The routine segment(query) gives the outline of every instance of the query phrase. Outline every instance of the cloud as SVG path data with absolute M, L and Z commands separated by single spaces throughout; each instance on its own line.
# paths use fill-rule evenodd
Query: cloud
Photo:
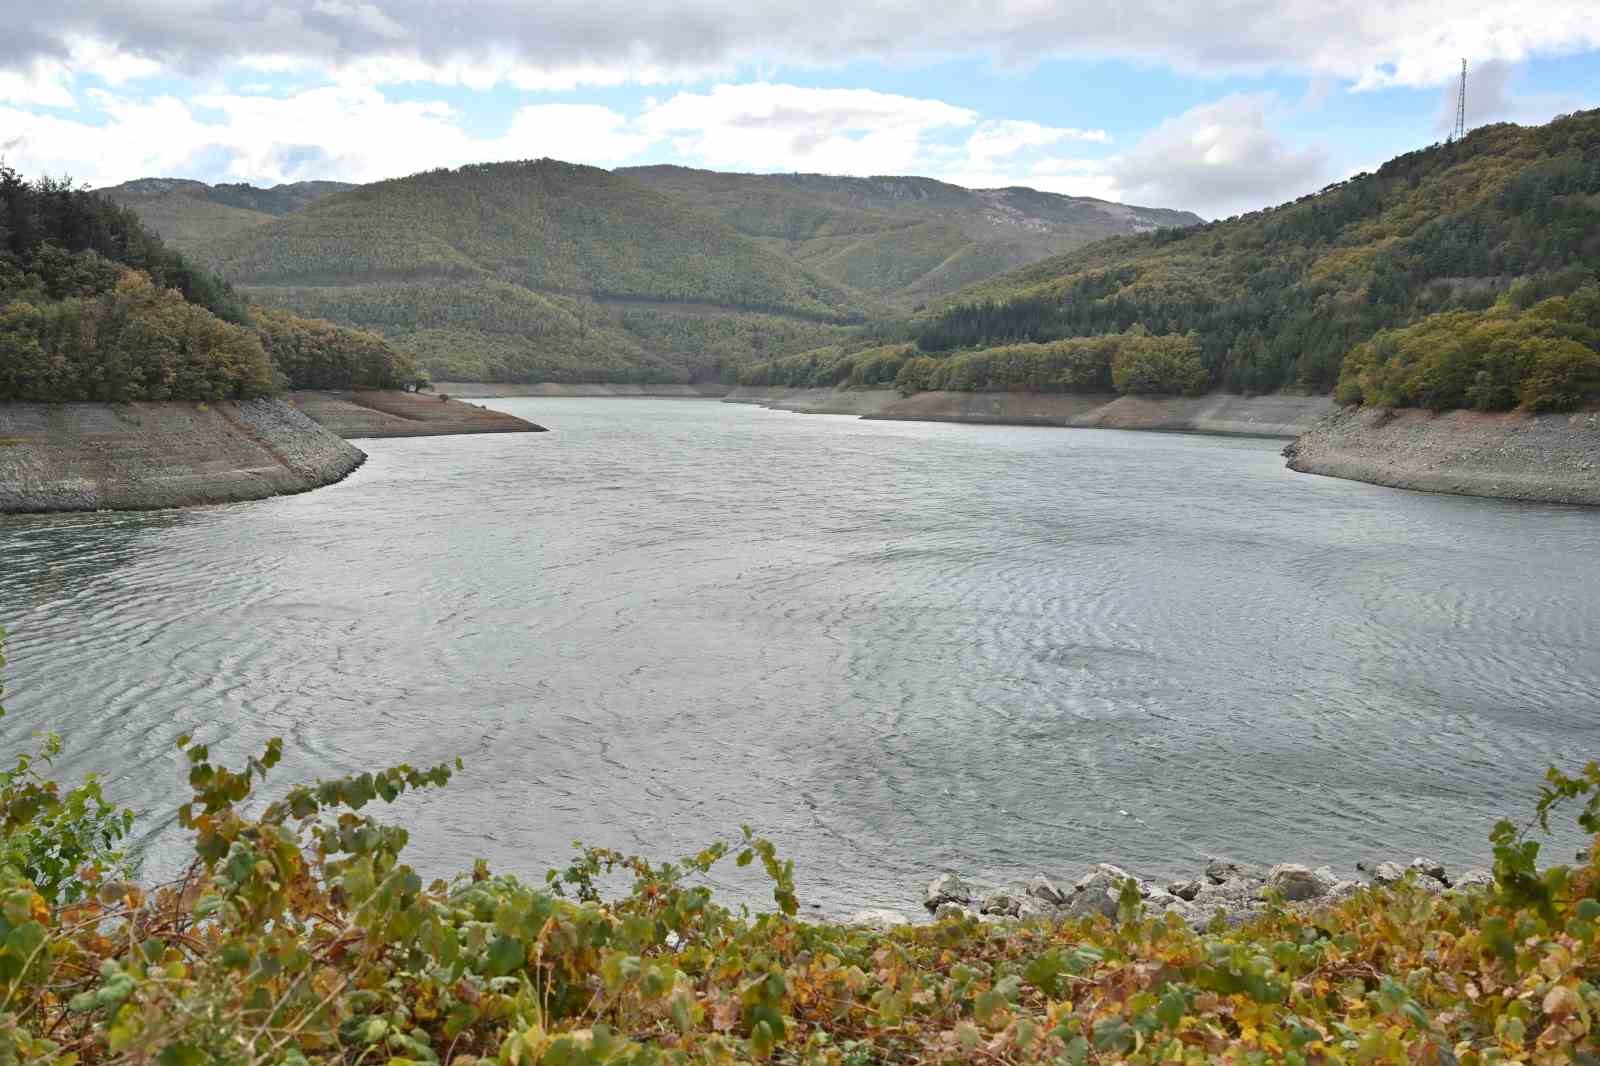
M 0 129 L 8 131 L 8 161 L 25 172 L 65 175 L 99 186 L 144 176 L 202 176 L 210 180 L 239 180 L 266 183 L 327 178 L 360 182 L 401 175 L 430 167 L 547 156 L 607 166 L 631 157 L 648 143 L 621 114 L 599 105 L 539 105 L 517 110 L 503 135 L 476 138 L 462 130 L 457 112 L 442 102 L 391 101 L 372 88 L 337 86 L 307 90 L 284 97 L 240 94 L 203 95 L 186 102 L 169 96 L 133 101 L 101 89 L 89 94 L 104 119 L 99 123 L 0 107 Z
M 1211 217 L 1221 217 L 1290 199 L 1323 186 L 1333 173 L 1327 152 L 1315 147 L 1296 149 L 1286 144 L 1268 125 L 1268 115 L 1276 100 L 1271 94 L 1233 94 L 1165 121 L 1122 156 L 1108 161 L 1106 169 L 1119 200 L 1147 206 L 1184 208 Z
M 27 173 L 67 174 L 99 186 L 142 176 L 182 176 L 267 183 L 326 178 L 360 182 L 398 176 L 433 167 L 546 156 L 610 167 L 671 151 L 682 162 L 724 170 L 839 173 L 861 176 L 918 173 L 977 189 L 1024 185 L 1048 191 L 1224 215 L 1284 200 L 1326 183 L 1330 162 L 1320 149 L 1289 147 L 1268 124 L 1276 100 L 1270 95 L 1232 95 L 1167 120 L 1121 155 L 1062 154 L 1061 146 L 1107 143 L 1105 133 L 987 116 L 937 100 L 859 89 L 819 89 L 759 81 L 718 86 L 645 102 L 635 115 L 594 104 L 541 104 L 518 109 L 501 133 L 469 135 L 457 110 L 442 101 L 392 100 L 370 85 L 333 85 L 276 94 L 229 92 L 138 100 L 104 88 L 85 93 L 93 117 L 48 115 L 0 107 L 0 129 L 14 131 L 5 150 L 12 164 Z
M 778 0 L 755 4 L 725 0 L 479 0 L 467 5 L 403 0 L 55 0 L 8 19 L 0 67 L 26 73 L 38 59 L 64 60 L 77 40 L 115 41 L 118 51 L 185 75 L 246 59 L 329 68 L 366 65 L 369 75 L 422 70 L 462 73 L 476 67 L 501 76 L 587 78 L 614 85 L 641 70 L 669 80 L 747 64 L 835 66 L 860 59 L 902 63 L 979 54 L 1005 66 L 1059 56 L 1119 57 L 1159 62 L 1187 71 L 1236 74 L 1283 70 L 1354 80 L 1360 87 L 1438 85 L 1463 54 L 1481 63 L 1600 48 L 1600 25 L 1590 0 L 1545 0 L 1535 9 L 1498 0 L 1220 0 L 1175 5 L 1165 0 L 1125 0 L 1113 13 L 1087 0 L 947 0 L 933 9 L 921 0 Z M 90 59 L 76 70 L 97 72 Z
M 1501 121 L 1536 123 L 1547 121 L 1550 116 L 1579 109 L 1585 105 L 1579 99 L 1558 94 L 1522 94 L 1512 92 L 1512 84 L 1518 72 L 1517 65 L 1500 59 L 1469 66 L 1467 77 L 1465 118 L 1468 131 L 1483 124 Z M 1452 78 L 1441 91 L 1435 129 L 1441 134 L 1448 133 L 1454 127 L 1460 82 Z
M 858 89 L 818 89 L 759 82 L 717 85 L 705 93 L 682 92 L 644 111 L 635 125 L 653 140 L 669 140 L 678 154 L 712 168 L 743 170 L 809 170 L 847 174 L 904 173 L 926 159 L 930 137 L 942 131 L 975 125 L 980 117 L 976 112 L 939 101 Z

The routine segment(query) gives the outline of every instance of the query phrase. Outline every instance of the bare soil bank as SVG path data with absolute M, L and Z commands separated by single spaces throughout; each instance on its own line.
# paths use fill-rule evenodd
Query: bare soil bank
M 739 388 L 725 399 L 804 413 L 851 414 L 877 419 L 1129 429 L 1290 438 L 1300 435 L 1334 409 L 1329 397 L 1280 394 L 1252 397 L 1218 393 L 1200 397 L 1164 397 L 1014 393 L 923 392 L 903 397 L 894 389 L 793 389 Z
M 1439 413 L 1417 410 L 1366 409 L 1351 407 L 1333 413 L 1284 449 L 1291 469 L 1406 489 L 1533 501 L 1600 505 L 1600 410 L 1541 415 L 1460 411 Z
M 347 439 L 518 432 L 543 432 L 546 428 L 511 415 L 436 395 L 418 394 L 399 391 L 305 391 L 290 393 L 289 402 L 314 422 Z
M 726 395 L 730 387 L 716 384 L 681 385 L 567 384 L 550 382 L 526 384 L 512 384 L 469 382 L 436 382 L 434 388 L 438 394 L 466 398 L 518 397 L 645 397 L 714 398 Z
M 208 405 L 191 403 L 79 404 L 0 404 L 0 513 L 100 510 L 136 510 L 242 501 L 305 491 L 341 480 L 365 460 L 365 454 L 280 400 L 256 400 Z

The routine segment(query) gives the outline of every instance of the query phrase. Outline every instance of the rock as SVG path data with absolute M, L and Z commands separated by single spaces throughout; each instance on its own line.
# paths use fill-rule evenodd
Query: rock
M 1308 868 L 1298 864 L 1279 864 L 1270 870 L 1266 883 L 1267 887 L 1281 893 L 1285 900 L 1300 901 L 1321 897 L 1327 893 L 1329 886 Z
M 1379 862 L 1370 869 L 1373 882 L 1380 885 L 1389 885 L 1397 883 L 1402 880 L 1405 874 L 1405 869 L 1395 862 Z
M 1207 863 L 1204 869 L 1205 877 L 1213 884 L 1223 884 L 1229 881 L 1245 878 L 1261 880 L 1260 870 L 1227 860 L 1213 857 Z
M 1342 883 L 1346 880 L 1340 878 L 1331 866 L 1325 865 L 1316 868 L 1313 872 L 1316 876 L 1330 886 Z
M 931 881 L 925 891 L 924 905 L 930 912 L 935 911 L 941 903 L 952 902 L 965 905 L 972 902 L 973 895 L 970 886 L 957 875 L 953 873 L 945 873 Z
M 941 921 L 952 918 L 963 920 L 979 918 L 979 914 L 967 907 L 953 902 L 946 902 L 939 905 L 934 914 L 935 919 Z
M 1412 860 L 1409 868 L 1417 871 L 1422 875 L 1448 887 L 1451 883 L 1446 874 L 1444 865 L 1436 860 L 1418 857 Z
M 1020 901 L 1016 915 L 1021 920 L 1053 919 L 1059 917 L 1059 912 L 1057 907 L 1041 899 L 1031 896 L 1026 896 Z
M 1024 900 L 1029 898 L 1023 886 L 1013 885 L 994 889 L 984 895 L 978 908 L 980 913 L 989 915 L 1016 916 Z
M 1489 887 L 1494 885 L 1494 878 L 1490 872 L 1479 869 L 1473 869 L 1465 872 L 1455 879 L 1453 886 L 1458 889 L 1477 887 Z
M 1092 872 L 1079 880 L 1065 906 L 1066 913 L 1072 917 L 1084 917 L 1095 914 L 1100 914 L 1113 919 L 1117 917 L 1122 886 L 1129 876 L 1119 868 L 1108 864 L 1101 864 Z
M 1026 883 L 1026 894 L 1034 898 L 1055 906 L 1064 903 L 1068 897 L 1056 884 L 1043 874 L 1037 874 Z
M 1189 880 L 1170 883 L 1167 887 L 1169 892 L 1180 899 L 1186 901 L 1193 901 L 1202 889 L 1202 883 L 1198 880 Z
M 910 919 L 901 912 L 888 909 L 868 909 L 857 912 L 849 918 L 847 924 L 883 931 L 896 927 L 910 924 Z

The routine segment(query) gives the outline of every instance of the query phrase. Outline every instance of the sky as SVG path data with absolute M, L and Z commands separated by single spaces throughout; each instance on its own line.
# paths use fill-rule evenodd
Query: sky
M 1462 58 L 1468 59 L 1467 123 L 1537 122 L 1600 104 L 1600 4 L 1595 0 L 923 0 L 135 0 L 52 0 L 25 4 L 0 19 L 0 159 L 27 175 L 65 176 L 96 187 L 150 175 L 260 184 L 322 179 L 364 182 L 465 163 L 547 157 L 608 167 L 664 162 L 729 171 L 924 175 L 972 187 L 1022 186 L 1222 217 L 1294 198 L 1449 136 Z

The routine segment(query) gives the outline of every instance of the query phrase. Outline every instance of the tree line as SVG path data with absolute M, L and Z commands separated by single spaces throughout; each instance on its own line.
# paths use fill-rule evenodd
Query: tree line
M 44 402 L 166 400 L 210 401 L 270 395 L 286 388 L 419 387 L 426 381 L 413 362 L 375 335 L 288 313 L 247 307 L 228 284 L 167 248 L 126 209 L 60 179 L 25 180 L 11 168 L 0 166 L 0 400 Z
M 1339 382 L 1346 355 L 1387 330 L 1402 329 L 1440 314 L 1444 323 L 1489 310 L 1520 279 L 1536 287 L 1560 287 L 1600 270 L 1600 111 L 1589 110 L 1532 129 L 1506 124 L 1478 129 L 1462 140 L 1402 155 L 1377 170 L 1276 208 L 1196 227 L 1115 239 L 1005 275 L 920 321 L 917 347 L 932 358 L 970 349 L 1125 333 L 1138 325 L 1155 335 L 1195 335 L 1209 385 L 1247 394 L 1294 387 L 1326 392 Z

